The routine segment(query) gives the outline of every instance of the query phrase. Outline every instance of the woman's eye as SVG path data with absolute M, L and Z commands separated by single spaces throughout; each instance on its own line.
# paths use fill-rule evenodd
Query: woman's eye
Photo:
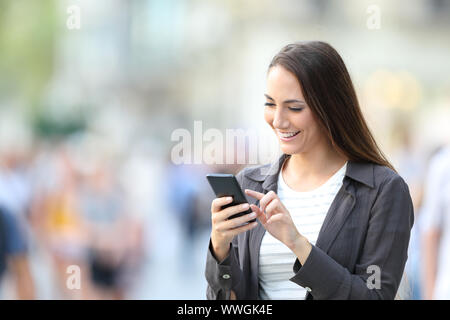
M 291 110 L 297 112 L 299 112 L 303 110 L 303 108 L 288 108 Z
M 271 107 L 276 105 L 272 103 L 268 103 L 268 102 L 264 104 L 266 106 L 270 106 Z

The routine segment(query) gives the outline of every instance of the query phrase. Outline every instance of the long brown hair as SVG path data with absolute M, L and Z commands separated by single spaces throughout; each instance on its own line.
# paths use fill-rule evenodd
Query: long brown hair
M 350 160 L 360 162 L 369 162 L 385 166 L 395 170 L 377 144 L 369 129 L 361 111 L 354 87 L 347 69 L 342 59 L 335 49 L 327 43 L 318 41 L 300 42 L 287 45 L 272 59 L 268 69 L 280 65 L 295 75 L 299 82 L 307 104 L 311 109 L 315 117 L 323 128 L 327 136 L 337 151 L 342 153 Z

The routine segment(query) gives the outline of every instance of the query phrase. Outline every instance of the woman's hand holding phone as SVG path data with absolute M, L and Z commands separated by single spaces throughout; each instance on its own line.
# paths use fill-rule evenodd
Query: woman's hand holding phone
M 233 219 L 227 219 L 231 216 L 237 213 L 244 212 L 250 208 L 248 203 L 227 207 L 229 208 L 222 209 L 222 207 L 232 202 L 233 201 L 232 197 L 223 197 L 219 198 L 216 198 L 212 201 L 211 210 L 212 228 L 211 235 L 211 240 L 215 256 L 218 261 L 224 260 L 228 254 L 231 241 L 237 235 L 253 228 L 258 224 L 255 222 L 245 224 L 256 217 L 256 213 L 253 212 Z

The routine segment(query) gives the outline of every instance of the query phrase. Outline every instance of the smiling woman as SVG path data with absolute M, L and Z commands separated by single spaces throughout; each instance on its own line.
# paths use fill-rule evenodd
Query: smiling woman
M 273 59 L 269 66 L 267 82 L 268 94 L 265 95 L 268 100 L 266 104 L 265 119 L 273 129 L 278 129 L 278 132 L 286 132 L 290 130 L 286 125 L 288 115 L 295 121 L 289 123 L 300 132 L 303 126 L 310 126 L 311 136 L 328 140 L 336 151 L 341 153 L 349 159 L 356 161 L 369 161 L 394 169 L 377 145 L 363 117 L 351 79 L 343 61 L 337 52 L 328 44 L 321 42 L 311 42 L 307 43 L 286 45 Z M 308 140 L 309 144 L 304 145 L 305 149 L 313 145 L 318 141 Z M 279 101 L 278 110 L 275 109 Z M 319 133 L 324 135 L 315 135 Z
M 275 56 L 269 65 L 264 119 L 278 137 L 283 154 L 276 163 L 243 169 L 237 176 L 238 182 L 251 199 L 250 207 L 257 217 L 258 223 L 235 227 L 237 222 L 227 218 L 243 210 L 238 205 L 221 209 L 227 203 L 225 198 L 214 199 L 211 207 L 212 228 L 206 268 L 206 278 L 208 282 L 207 298 L 215 299 L 393 299 L 397 292 L 406 262 L 409 239 L 414 217 L 412 202 L 408 187 L 379 149 L 364 119 L 348 72 L 339 54 L 328 44 L 321 42 L 304 42 L 287 45 Z M 242 223 L 253 219 L 250 213 L 239 218 Z

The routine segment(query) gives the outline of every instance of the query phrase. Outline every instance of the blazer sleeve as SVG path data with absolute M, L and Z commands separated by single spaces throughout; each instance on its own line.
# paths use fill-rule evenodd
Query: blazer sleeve
M 316 299 L 394 299 L 400 283 L 407 258 L 407 252 L 409 243 L 410 233 L 414 220 L 413 206 L 408 187 L 400 176 L 396 175 L 387 181 L 380 191 L 372 207 L 366 237 L 360 257 L 352 273 L 334 260 L 318 247 L 313 246 L 309 256 L 302 267 L 297 258 L 293 268 L 295 275 L 290 280 L 304 287 L 310 287 L 312 296 Z M 372 281 L 379 270 L 380 281 L 378 285 Z
M 222 261 L 217 260 L 213 253 L 211 240 L 210 238 L 207 254 L 205 274 L 207 282 L 207 288 L 206 295 L 208 300 L 229 300 L 230 298 L 231 290 L 234 290 L 238 299 L 241 293 L 245 292 L 245 283 L 242 269 L 239 263 L 239 253 L 238 248 L 239 236 L 235 236 L 230 245 L 230 250 L 228 256 Z M 242 188 L 242 182 L 243 170 L 237 174 L 236 178 Z

